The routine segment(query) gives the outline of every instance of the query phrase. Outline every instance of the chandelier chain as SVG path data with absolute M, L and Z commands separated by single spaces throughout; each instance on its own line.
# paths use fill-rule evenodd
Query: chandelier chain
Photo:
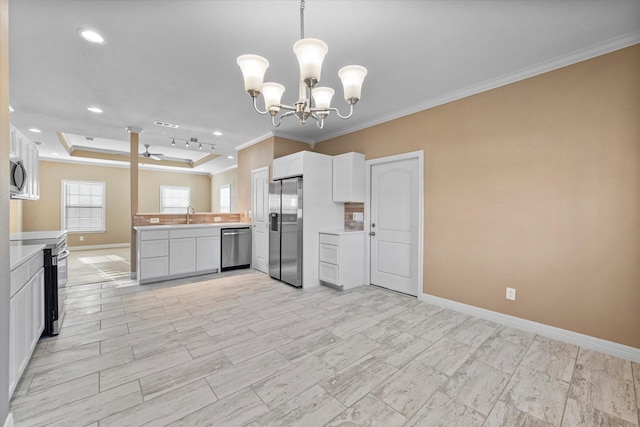
M 304 39 L 304 14 L 305 4 L 305 0 L 301 0 L 300 7 L 300 27 L 301 39 Z

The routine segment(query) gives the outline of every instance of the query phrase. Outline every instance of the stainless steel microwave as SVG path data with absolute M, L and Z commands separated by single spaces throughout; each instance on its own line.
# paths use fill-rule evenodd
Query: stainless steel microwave
M 11 158 L 10 161 L 10 195 L 19 195 L 23 192 L 27 179 L 27 172 L 22 161 L 17 158 Z

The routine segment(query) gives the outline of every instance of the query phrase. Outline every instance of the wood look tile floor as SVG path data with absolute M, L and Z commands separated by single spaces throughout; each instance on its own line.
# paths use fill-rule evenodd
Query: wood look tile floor
M 140 286 L 113 282 L 68 287 L 67 313 L 59 336 L 41 340 L 14 394 L 10 409 L 18 426 L 314 426 L 640 426 L 640 364 L 634 363 L 420 302 L 412 298 L 367 285 L 343 293 L 323 286 L 302 290 L 280 283 L 259 272 L 249 272 L 191 283 L 194 279 Z

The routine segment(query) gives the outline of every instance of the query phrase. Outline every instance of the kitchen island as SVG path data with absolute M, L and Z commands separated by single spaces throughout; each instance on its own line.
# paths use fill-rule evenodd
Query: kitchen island
M 138 270 L 137 275 L 138 283 L 142 284 L 172 279 L 220 272 L 221 262 L 221 229 L 232 228 L 248 228 L 251 224 L 234 222 L 229 223 L 153 225 L 138 226 L 134 227 L 136 231 L 137 250 L 136 254 Z

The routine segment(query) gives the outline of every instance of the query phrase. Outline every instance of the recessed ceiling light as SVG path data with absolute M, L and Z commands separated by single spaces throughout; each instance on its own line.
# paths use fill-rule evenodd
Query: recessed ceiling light
M 222 134 L 223 133 L 219 131 L 215 131 L 212 133 L 216 136 L 221 136 Z
M 15 111 L 11 105 L 9 105 L 9 108 L 10 112 L 14 112 Z
M 30 128 L 29 131 L 36 133 L 41 133 L 41 130 L 40 130 L 36 128 Z
M 87 29 L 79 29 L 78 32 L 82 38 L 89 42 L 96 44 L 106 44 L 106 41 L 100 34 L 93 30 Z
M 100 108 L 96 107 L 88 107 L 87 110 L 91 112 L 97 113 L 101 113 L 103 112 Z
M 234 156 L 230 155 L 226 157 L 229 159 L 234 159 Z
M 56 152 L 55 152 L 50 153 L 54 156 L 58 156 L 59 154 Z

